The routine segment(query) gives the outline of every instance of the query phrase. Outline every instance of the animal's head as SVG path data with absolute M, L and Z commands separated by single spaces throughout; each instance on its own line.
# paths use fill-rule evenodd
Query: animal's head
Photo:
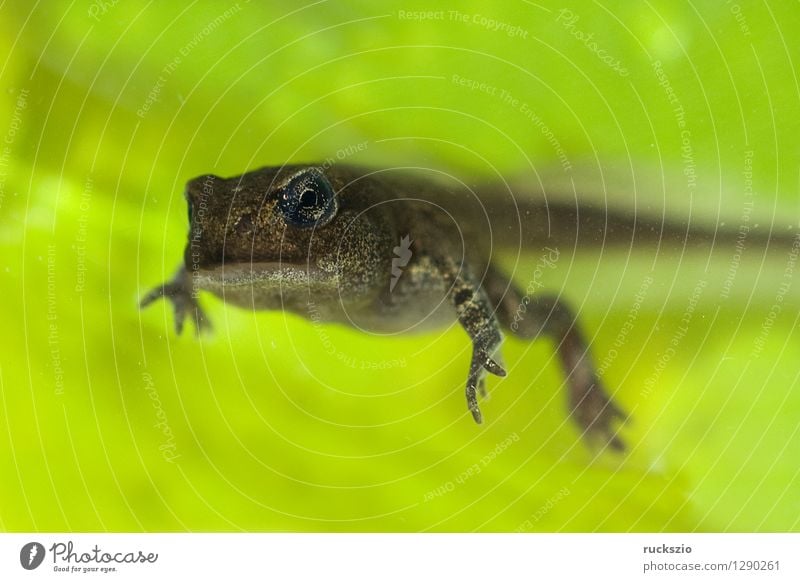
M 231 280 L 240 276 L 259 279 L 261 285 L 273 285 L 284 290 L 302 286 L 314 292 L 324 290 L 360 295 L 382 286 L 381 280 L 388 279 L 392 245 L 386 223 L 390 218 L 369 194 L 376 191 L 369 178 L 355 168 L 298 165 L 265 168 L 227 179 L 212 175 L 198 177 L 187 184 L 186 193 L 189 209 L 190 232 L 184 261 L 188 271 Z

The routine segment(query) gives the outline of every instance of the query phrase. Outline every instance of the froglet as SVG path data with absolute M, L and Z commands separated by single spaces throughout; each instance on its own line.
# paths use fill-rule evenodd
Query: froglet
M 458 322 L 471 340 L 472 352 L 465 384 L 466 405 L 476 423 L 483 421 L 477 397 L 485 394 L 485 375 L 507 375 L 499 350 L 506 332 L 530 341 L 545 336 L 553 341 L 567 379 L 569 412 L 585 437 L 617 450 L 625 449 L 618 429 L 627 415 L 609 395 L 595 368 L 583 333 L 571 309 L 558 296 L 537 288 L 531 293 L 523 289 L 497 266 L 496 255 L 503 249 L 527 249 L 534 253 L 569 252 L 586 245 L 685 242 L 688 233 L 696 239 L 722 241 L 720 232 L 690 230 L 686 223 L 644 219 L 634 214 L 531 197 L 504 195 L 473 188 L 454 179 L 406 169 L 378 169 L 346 165 L 307 164 L 266 167 L 227 179 L 208 174 L 189 181 L 185 191 L 189 213 L 189 237 L 181 265 L 173 279 L 149 292 L 140 303 L 143 307 L 164 296 L 173 303 L 177 333 L 181 332 L 185 318 L 190 315 L 199 331 L 209 325 L 196 299 L 200 290 L 213 293 L 229 304 L 255 310 L 282 310 L 375 333 L 422 332 Z

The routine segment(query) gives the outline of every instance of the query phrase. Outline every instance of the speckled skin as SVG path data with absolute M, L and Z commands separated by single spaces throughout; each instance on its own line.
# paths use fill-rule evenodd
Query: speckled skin
M 174 279 L 152 291 L 141 301 L 144 306 L 164 295 L 174 303 L 179 333 L 186 315 L 193 315 L 198 329 L 209 325 L 195 299 L 200 290 L 210 291 L 230 303 L 249 309 L 286 310 L 308 318 L 340 323 L 374 333 L 391 333 L 429 330 L 458 321 L 472 340 L 473 352 L 465 389 L 468 407 L 477 423 L 482 421 L 476 394 L 483 391 L 485 373 L 506 375 L 498 355 L 504 329 L 529 340 L 545 335 L 554 340 L 568 380 L 570 412 L 585 435 L 619 450 L 624 447 L 617 435 L 618 423 L 625 415 L 610 399 L 595 372 L 581 332 L 571 311 L 557 297 L 543 293 L 528 297 L 493 265 L 493 253 L 500 248 L 523 248 L 536 253 L 548 244 L 569 254 L 575 246 L 622 242 L 681 240 L 684 227 L 640 220 L 587 208 L 548 204 L 542 199 L 522 199 L 470 187 L 432 173 L 424 175 L 406 170 L 379 170 L 343 165 L 332 166 L 297 165 L 265 168 L 227 179 L 204 175 L 187 183 L 186 195 L 190 208 L 190 232 L 183 263 Z M 300 228 L 289 225 L 278 210 L 277 193 L 289 178 L 312 167 L 322 171 L 336 195 L 338 210 L 330 222 L 318 228 Z M 410 259 L 399 266 L 396 248 L 404 235 L 410 237 Z M 525 308 L 523 319 L 513 321 L 522 304 Z M 391 283 L 394 272 L 401 274 Z

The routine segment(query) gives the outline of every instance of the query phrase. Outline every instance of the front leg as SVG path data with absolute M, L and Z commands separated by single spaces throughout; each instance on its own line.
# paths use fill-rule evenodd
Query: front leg
M 140 302 L 140 308 L 146 307 L 158 299 L 167 298 L 172 303 L 174 311 L 176 333 L 181 335 L 186 315 L 193 316 L 196 334 L 210 329 L 211 325 L 198 303 L 192 292 L 191 278 L 183 265 L 181 265 L 172 280 L 165 283 L 151 290 Z
M 493 267 L 489 267 L 485 281 L 487 292 L 496 307 L 502 326 L 521 338 L 535 339 L 543 335 L 550 337 L 555 343 L 568 382 L 570 411 L 585 436 L 600 438 L 615 450 L 624 451 L 624 444 L 618 436 L 615 426 L 618 421 L 625 420 L 627 416 L 614 402 L 608 394 L 598 376 L 590 358 L 589 349 L 574 315 L 565 303 L 556 296 L 549 294 L 537 294 L 525 295 L 506 277 Z
M 503 337 L 489 299 L 477 280 L 464 268 L 459 267 L 447 261 L 444 265 L 445 280 L 452 281 L 448 298 L 456 310 L 459 322 L 471 338 L 473 346 L 472 356 L 466 386 L 466 395 L 467 405 L 476 423 L 481 424 L 482 418 L 477 399 L 478 392 L 485 397 L 484 380 L 486 372 L 505 377 L 506 371 L 494 358 L 501 345 Z

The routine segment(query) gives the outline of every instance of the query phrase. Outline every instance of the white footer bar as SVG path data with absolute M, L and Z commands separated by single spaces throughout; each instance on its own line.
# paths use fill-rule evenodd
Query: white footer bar
M 201 580 L 225 577 L 229 580 L 332 581 L 408 581 L 411 575 L 417 580 L 487 581 L 492 580 L 636 580 L 800 580 L 800 534 L 45 534 L 30 533 L 24 534 L 0 534 L 0 580 L 186 580 L 189 575 Z

